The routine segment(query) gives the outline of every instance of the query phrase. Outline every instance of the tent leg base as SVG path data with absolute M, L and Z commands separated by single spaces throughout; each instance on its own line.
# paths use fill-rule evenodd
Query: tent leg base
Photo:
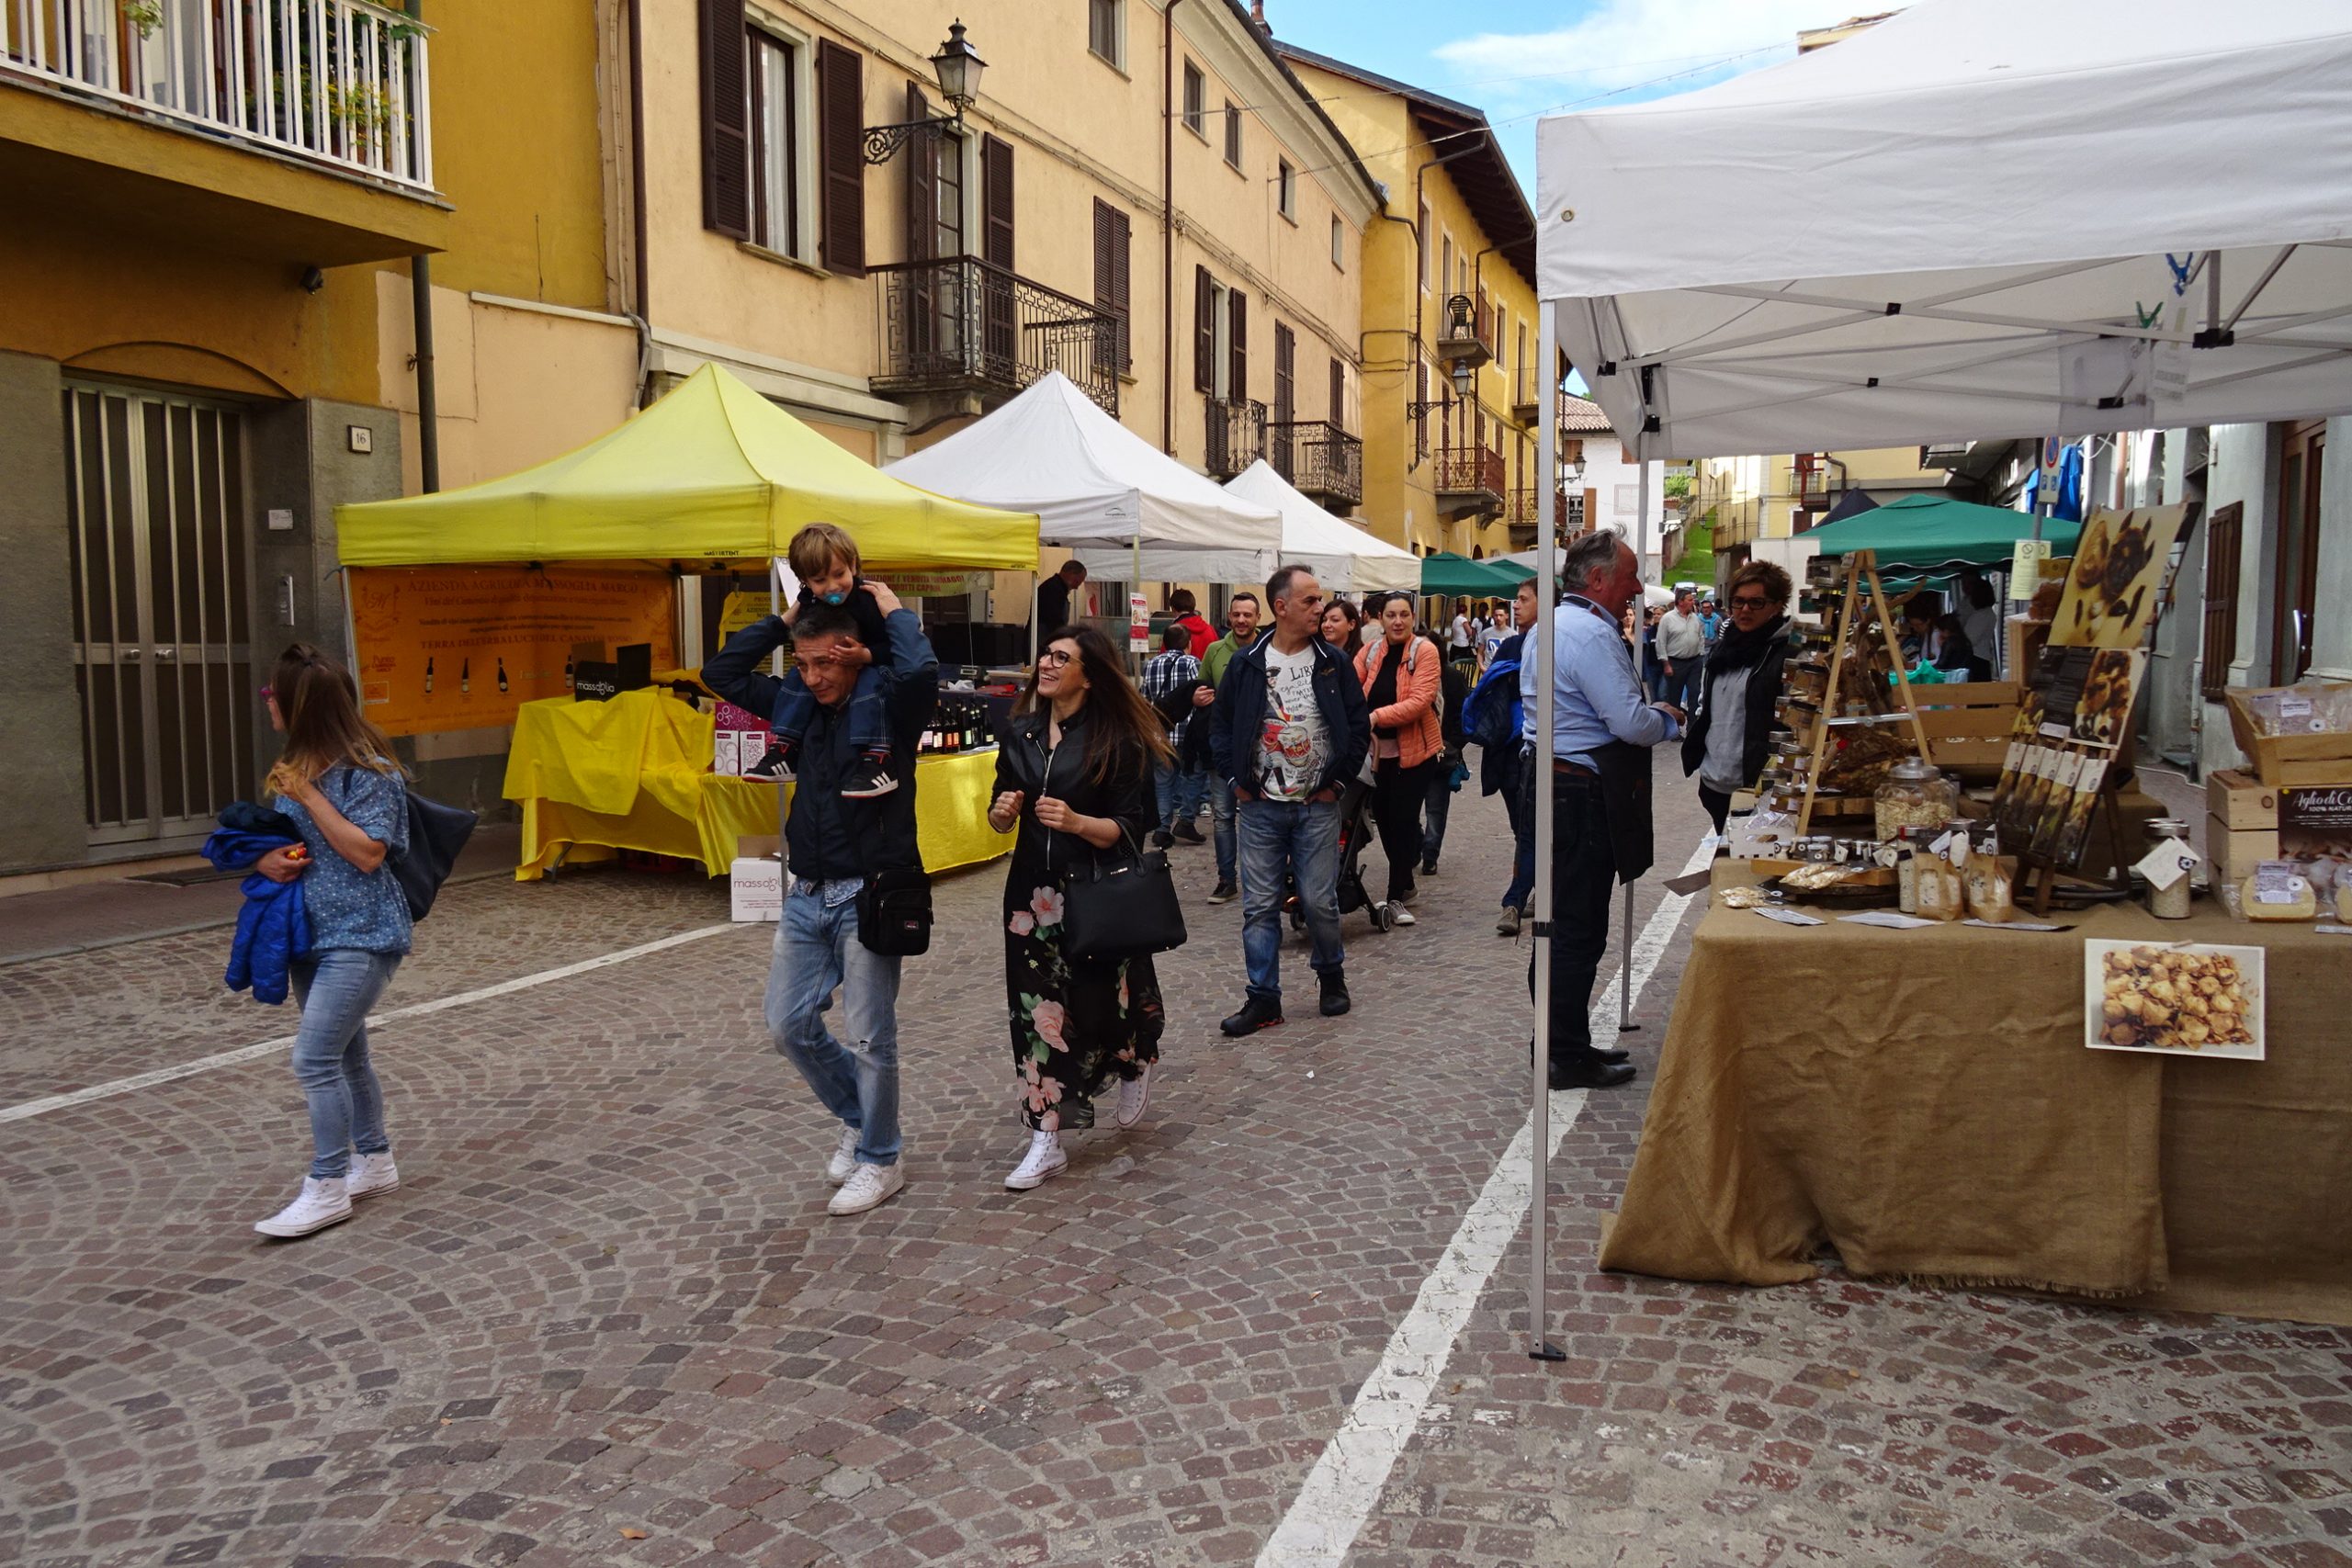
M 1619 1029 L 1620 1033 L 1637 1032 L 1643 1027 L 1639 1023 L 1627 1022 L 1620 1024 Z
M 1546 1341 L 1541 1341 L 1536 1348 L 1530 1349 L 1527 1353 L 1529 1359 L 1540 1361 L 1552 1362 L 1563 1361 L 1566 1359 L 1565 1351 Z

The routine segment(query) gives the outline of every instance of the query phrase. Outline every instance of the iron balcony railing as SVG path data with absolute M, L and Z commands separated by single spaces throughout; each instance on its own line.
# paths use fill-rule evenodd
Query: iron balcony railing
M 288 154 L 334 170 L 422 193 L 433 189 L 426 28 L 413 18 L 365 0 L 0 0 L 0 83 L 21 78 L 141 118 Z
M 1206 430 L 1205 466 L 1211 475 L 1221 480 L 1233 479 L 1268 452 L 1268 412 L 1264 402 L 1208 397 L 1205 400 Z
M 1491 498 L 1491 506 L 1500 508 L 1506 492 L 1504 458 L 1499 452 L 1473 447 L 1444 447 L 1435 453 L 1434 490 L 1441 495 L 1478 495 Z
M 871 381 L 878 393 L 973 392 L 993 399 L 1010 398 L 1050 371 L 1060 371 L 1108 412 L 1117 414 L 1120 336 L 1125 326 L 1120 318 L 975 256 L 872 266 L 881 295 L 881 370 Z
M 1270 462 L 1283 478 L 1310 498 L 1328 503 L 1357 504 L 1363 500 L 1363 442 L 1329 421 L 1272 422 L 1268 427 L 1271 448 Z

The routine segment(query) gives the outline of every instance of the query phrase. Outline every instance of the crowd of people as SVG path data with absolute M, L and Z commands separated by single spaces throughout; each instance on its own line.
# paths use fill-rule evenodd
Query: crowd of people
M 1219 1026 L 1235 1038 L 1283 1023 L 1283 922 L 1302 924 L 1322 1016 L 1351 1011 L 1340 919 L 1343 837 L 1352 859 L 1368 821 L 1386 860 L 1385 913 L 1408 925 L 1419 878 L 1436 874 L 1452 793 L 1471 779 L 1464 749 L 1480 751 L 1479 790 L 1503 795 L 1515 845 L 1498 932 L 1520 931 L 1533 883 L 1539 722 L 1552 723 L 1553 903 L 1548 1075 L 1553 1087 L 1615 1088 L 1635 1076 L 1623 1051 L 1595 1047 L 1586 1023 L 1615 890 L 1650 864 L 1650 750 L 1677 739 L 1711 809 L 1756 768 L 1769 664 L 1785 646 L 1788 576 L 1772 566 L 1741 570 L 1711 671 L 1677 625 L 1663 652 L 1678 665 L 1672 697 L 1646 689 L 1634 653 L 1637 559 L 1616 533 L 1601 529 L 1570 544 L 1549 621 L 1554 689 L 1540 701 L 1530 635 L 1544 622 L 1535 582 L 1521 584 L 1501 636 L 1460 618 L 1442 646 L 1402 592 L 1350 604 L 1295 564 L 1232 596 L 1218 637 L 1178 590 L 1159 651 L 1132 681 L 1102 632 L 1065 617 L 1050 628 L 1000 741 L 989 822 L 1014 836 L 1001 902 L 1005 991 L 1016 1103 L 1030 1141 L 1003 1182 L 1024 1191 L 1068 1168 L 1061 1134 L 1096 1125 L 1096 1100 L 1110 1095 L 1118 1129 L 1141 1122 L 1168 1018 L 1151 956 L 1108 956 L 1071 936 L 1072 874 L 1202 839 L 1197 818 L 1209 811 L 1216 874 L 1210 904 L 1242 898 L 1242 1002 Z M 938 698 L 938 660 L 919 617 L 863 570 L 846 534 L 810 530 L 798 603 L 737 633 L 704 665 L 704 684 L 738 706 L 782 718 L 797 786 L 785 825 L 788 880 L 764 994 L 771 1037 L 841 1130 L 826 1168 L 834 1215 L 867 1212 L 903 1188 L 896 1004 L 903 961 L 927 943 L 930 914 L 916 833 L 916 773 L 904 767 Z M 296 1066 L 311 1108 L 315 1158 L 296 1201 L 256 1228 L 272 1236 L 302 1235 L 349 1216 L 352 1201 L 397 1186 L 379 1088 L 368 1065 L 364 1019 L 409 948 L 409 916 L 388 861 L 403 846 L 402 781 L 389 741 L 360 715 L 348 672 L 300 645 L 281 660 L 269 710 L 288 741 L 270 784 L 301 843 L 263 858 L 259 875 L 309 887 L 320 938 L 293 977 L 303 1010 Z M 765 669 L 786 648 L 789 674 Z

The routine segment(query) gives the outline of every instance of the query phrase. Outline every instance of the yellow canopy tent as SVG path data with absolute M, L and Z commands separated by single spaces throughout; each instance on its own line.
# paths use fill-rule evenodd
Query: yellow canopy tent
M 894 479 L 813 430 L 723 369 L 707 363 L 670 393 L 603 437 L 535 468 L 463 489 L 336 509 L 340 558 L 346 566 L 368 567 L 535 561 L 765 558 L 781 555 L 792 534 L 808 522 L 831 522 L 852 533 L 867 562 L 1015 570 L 1035 570 L 1039 526 L 1036 516 L 967 504 Z

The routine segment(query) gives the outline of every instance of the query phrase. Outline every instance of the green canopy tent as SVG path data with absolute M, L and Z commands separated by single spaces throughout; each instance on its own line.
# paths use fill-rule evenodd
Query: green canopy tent
M 2005 569 L 2010 564 L 2017 541 L 2033 536 L 2032 514 L 1973 503 L 1936 494 L 1913 493 L 1848 519 L 1820 526 L 1801 536 L 1815 542 L 1821 556 L 1837 557 L 1859 549 L 1875 550 L 1881 570 L 1892 567 L 1924 569 L 1969 566 Z M 2056 557 L 2072 555 L 2081 525 L 2045 519 L 2041 535 Z
M 1478 597 L 1507 596 L 1515 592 L 1518 583 L 1534 573 L 1501 560 L 1476 560 L 1450 552 L 1439 552 L 1421 559 L 1421 594 Z

